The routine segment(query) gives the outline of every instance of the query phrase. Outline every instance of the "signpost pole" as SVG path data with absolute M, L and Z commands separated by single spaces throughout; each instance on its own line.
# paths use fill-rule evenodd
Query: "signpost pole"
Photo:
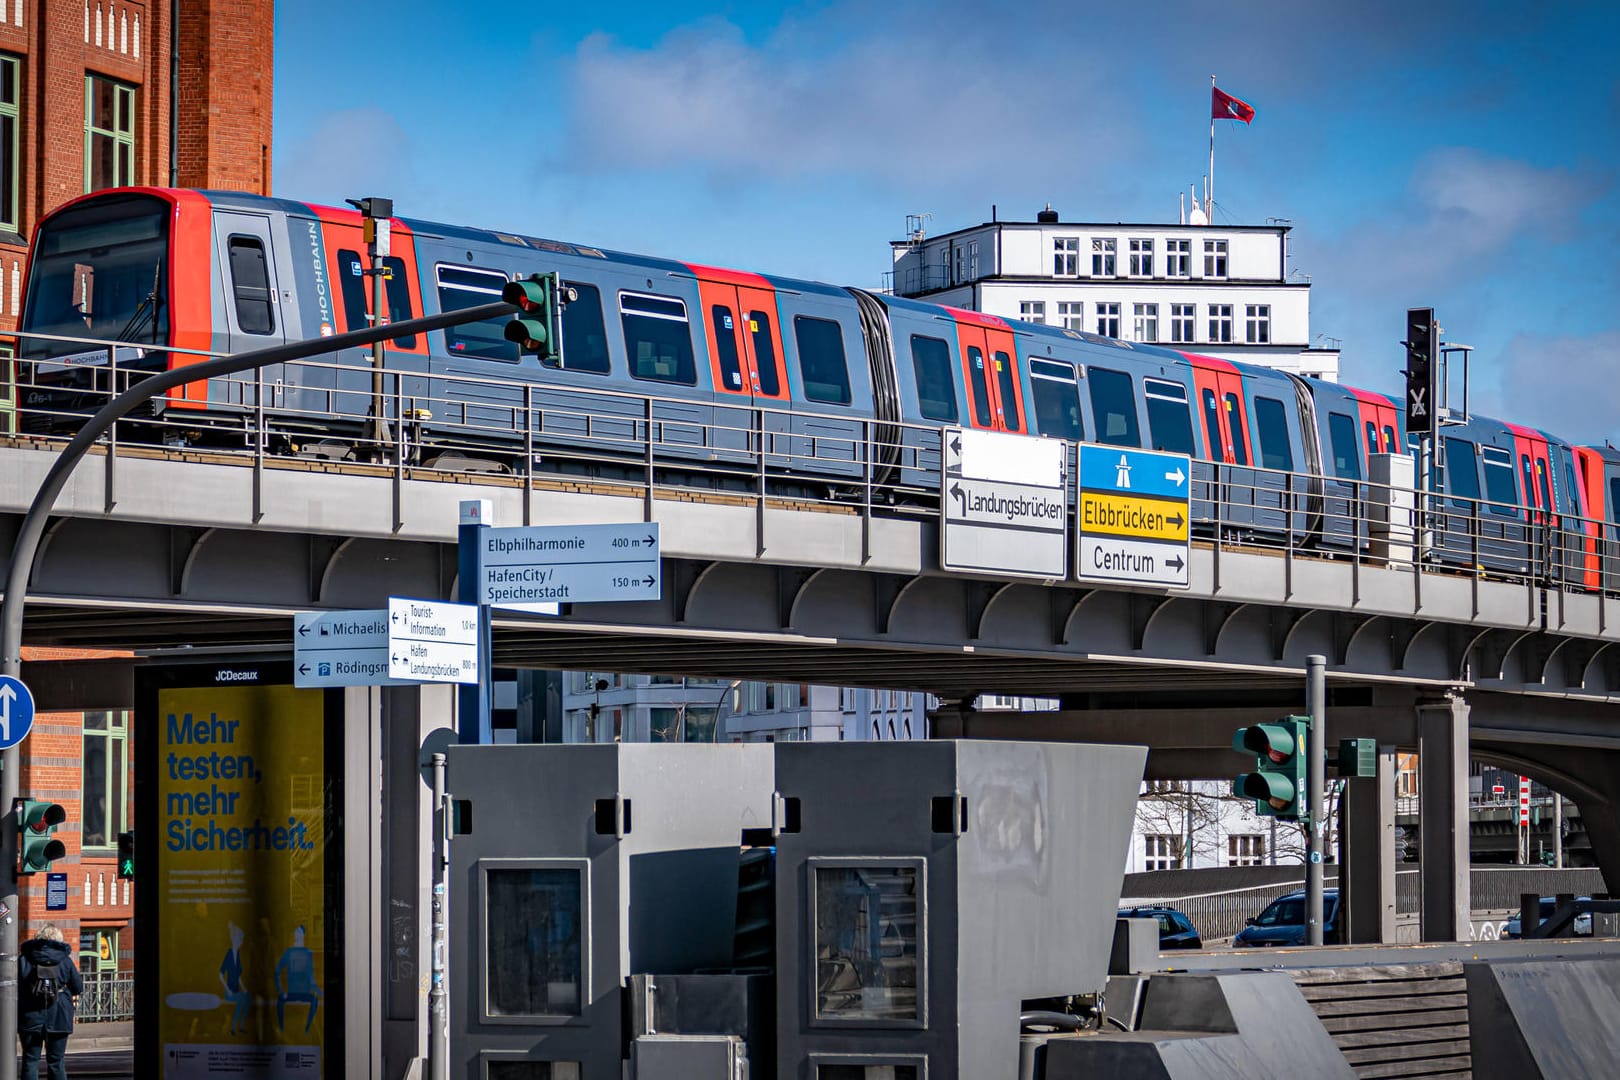
M 1306 657 L 1307 682 L 1306 689 L 1307 707 L 1311 720 L 1310 737 L 1306 748 L 1308 767 L 1307 773 L 1308 843 L 1306 884 L 1308 944 L 1316 947 L 1324 944 L 1323 901 L 1325 832 L 1326 828 L 1325 798 L 1326 769 L 1325 748 L 1325 656 L 1313 654 Z
M 492 500 L 463 500 L 460 506 L 460 522 L 458 532 L 458 602 L 478 605 L 479 639 L 479 677 L 477 682 L 459 687 L 457 726 L 460 741 L 465 744 L 487 744 L 492 742 L 491 655 L 492 638 L 490 608 L 480 603 L 479 593 L 483 576 L 484 537 L 491 524 L 493 509 Z
M 446 754 L 434 753 L 431 757 L 433 784 L 433 814 L 434 834 L 432 858 L 431 948 L 431 983 L 429 995 L 429 1030 L 428 1057 L 430 1080 L 449 1080 L 448 1017 L 446 979 L 447 955 L 447 904 L 449 857 L 450 809 L 446 792 Z

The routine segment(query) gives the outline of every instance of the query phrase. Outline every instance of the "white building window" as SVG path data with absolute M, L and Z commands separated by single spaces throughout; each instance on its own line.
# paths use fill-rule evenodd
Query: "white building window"
M 1120 304 L 1116 302 L 1098 302 L 1096 306 L 1096 332 L 1103 336 L 1117 339 L 1120 335 Z
M 1054 237 L 1053 242 L 1053 272 L 1055 276 L 1075 277 L 1078 273 L 1079 237 Z
M 1159 794 L 1178 793 L 1184 790 L 1184 785 L 1182 781 L 1160 779 L 1144 780 L 1143 789 L 1143 794 Z M 1013 708 L 1018 707 L 1014 704 L 1010 704 L 1006 707 Z M 1011 701 L 1016 699 L 1007 699 Z
M 1110 238 L 1093 238 L 1092 243 L 1092 277 L 1114 277 L 1117 273 L 1117 240 Z
M 955 270 L 953 283 L 959 283 L 964 280 L 965 274 L 965 269 L 966 249 L 962 246 L 955 246 Z
M 1149 835 L 1144 838 L 1145 849 L 1144 869 L 1148 871 L 1182 869 L 1180 837 L 1168 835 Z
M 1246 342 L 1252 344 L 1270 344 L 1270 332 L 1271 310 L 1269 305 L 1252 305 L 1246 305 Z
M 1228 277 L 1228 240 L 1204 240 L 1204 277 L 1222 279 Z
M 979 277 L 978 260 L 978 244 L 977 240 L 968 242 L 967 268 L 968 280 L 975 280 Z
M 1233 319 L 1233 306 L 1229 304 L 1210 304 L 1208 308 L 1208 341 L 1212 343 L 1232 343 Z
M 1187 239 L 1171 239 L 1166 242 L 1166 265 L 1165 272 L 1167 277 L 1180 277 L 1184 278 L 1190 276 L 1190 252 L 1191 242 Z
M 1129 265 L 1129 274 L 1134 277 L 1152 277 L 1154 270 L 1154 239 L 1134 238 L 1129 241 L 1130 258 Z
M 1020 303 L 1020 318 L 1028 322 L 1040 324 L 1045 324 L 1045 303 L 1041 301 L 1025 301 Z
M 1064 328 L 1079 331 L 1084 329 L 1083 322 L 1083 302 L 1075 301 L 1058 301 L 1057 306 L 1058 323 Z
M 1133 326 L 1134 341 L 1147 343 L 1158 342 L 1158 303 L 1135 303 L 1134 307 Z
M 1257 866 L 1263 864 L 1265 855 L 1265 837 L 1261 835 L 1241 835 L 1236 834 L 1228 836 L 1228 866 Z
M 1195 304 L 1170 304 L 1170 326 L 1172 343 L 1192 343 L 1195 339 Z

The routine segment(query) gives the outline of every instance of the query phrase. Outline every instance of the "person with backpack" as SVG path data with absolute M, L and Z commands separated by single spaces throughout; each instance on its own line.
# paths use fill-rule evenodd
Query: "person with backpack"
M 73 996 L 83 993 L 83 983 L 61 931 L 52 924 L 44 924 L 20 951 L 18 1029 L 23 1048 L 22 1077 L 26 1080 L 38 1080 L 40 1056 L 43 1049 L 50 1080 L 66 1080 L 64 1057 L 68 1037 L 73 1029 L 74 1007 Z

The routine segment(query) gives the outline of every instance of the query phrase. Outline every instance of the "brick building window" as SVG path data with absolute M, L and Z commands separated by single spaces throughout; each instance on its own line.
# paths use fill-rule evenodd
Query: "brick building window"
M 20 63 L 17 57 L 0 54 L 0 229 L 16 232 L 19 226 L 19 201 L 18 192 L 20 181 L 19 146 L 19 120 L 18 101 L 20 81 Z
M 128 829 L 126 790 L 129 711 L 85 712 L 83 722 L 83 739 L 82 848 L 87 852 L 96 849 L 115 850 L 117 834 Z
M 134 184 L 135 132 L 135 87 L 93 74 L 86 77 L 85 190 L 89 192 L 111 187 Z

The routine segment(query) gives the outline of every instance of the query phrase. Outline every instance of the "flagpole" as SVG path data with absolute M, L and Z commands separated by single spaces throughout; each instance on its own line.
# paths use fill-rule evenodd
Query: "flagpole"
M 1208 177 L 1206 187 L 1206 217 L 1212 225 L 1213 222 L 1214 144 L 1215 130 L 1213 104 L 1216 85 L 1216 76 L 1212 73 L 1211 78 L 1212 90 L 1210 116 L 1209 163 Z

